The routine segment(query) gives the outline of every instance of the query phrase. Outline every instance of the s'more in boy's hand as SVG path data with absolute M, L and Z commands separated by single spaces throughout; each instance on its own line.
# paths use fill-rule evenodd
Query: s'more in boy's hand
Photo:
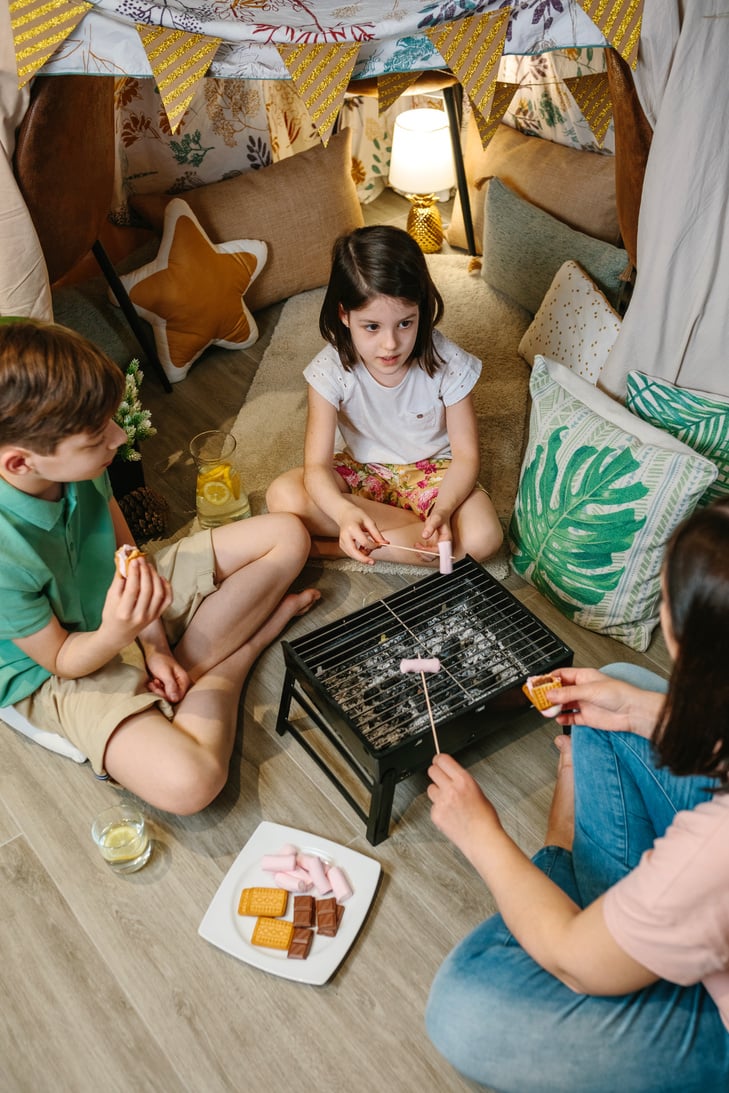
M 522 688 L 523 692 L 532 704 L 546 717 L 555 717 L 561 710 L 561 704 L 551 704 L 545 695 L 549 692 L 561 687 L 561 680 L 553 675 L 529 676 Z

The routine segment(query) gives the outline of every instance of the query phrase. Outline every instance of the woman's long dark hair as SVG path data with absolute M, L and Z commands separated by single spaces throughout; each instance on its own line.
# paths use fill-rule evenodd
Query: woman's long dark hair
M 340 306 L 345 313 L 358 310 L 375 296 L 387 296 L 408 301 L 418 307 L 419 319 L 413 357 L 429 376 L 433 376 L 442 362 L 433 344 L 433 330 L 442 317 L 444 308 L 442 297 L 433 283 L 423 254 L 418 244 L 402 229 L 386 225 L 376 225 L 357 229 L 338 239 L 333 246 L 331 275 L 320 314 L 319 328 L 323 338 L 335 347 L 345 368 L 350 370 L 358 361 L 349 329 L 341 320 L 339 312 Z
M 669 543 L 664 562 L 664 585 L 673 633 L 678 646 L 663 714 L 653 738 L 662 762 L 678 775 L 700 774 L 717 777 L 725 790 L 729 789 L 729 613 L 729 502 L 728 498 L 697 511 L 676 530 Z

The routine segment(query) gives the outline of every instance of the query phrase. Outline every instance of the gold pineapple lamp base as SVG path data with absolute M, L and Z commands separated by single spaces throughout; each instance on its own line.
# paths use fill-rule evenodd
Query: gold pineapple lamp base
M 441 250 L 443 238 L 442 220 L 435 199 L 435 194 L 417 194 L 408 195 L 411 203 L 406 226 L 408 234 L 417 242 L 424 253 L 435 253 Z

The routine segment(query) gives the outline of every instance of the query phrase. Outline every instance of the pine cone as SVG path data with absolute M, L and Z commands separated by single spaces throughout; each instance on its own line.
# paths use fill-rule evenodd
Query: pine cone
M 118 502 L 136 542 L 143 543 L 151 539 L 163 538 L 166 534 L 169 509 L 166 499 L 150 487 L 140 487 L 123 496 Z

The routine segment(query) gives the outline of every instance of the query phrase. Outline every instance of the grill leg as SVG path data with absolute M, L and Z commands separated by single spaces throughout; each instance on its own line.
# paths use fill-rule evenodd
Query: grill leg
M 374 784 L 371 797 L 370 808 L 367 825 L 366 836 L 371 845 L 376 845 L 388 837 L 390 820 L 396 782 L 395 772 L 391 769 L 386 772 L 380 781 Z

